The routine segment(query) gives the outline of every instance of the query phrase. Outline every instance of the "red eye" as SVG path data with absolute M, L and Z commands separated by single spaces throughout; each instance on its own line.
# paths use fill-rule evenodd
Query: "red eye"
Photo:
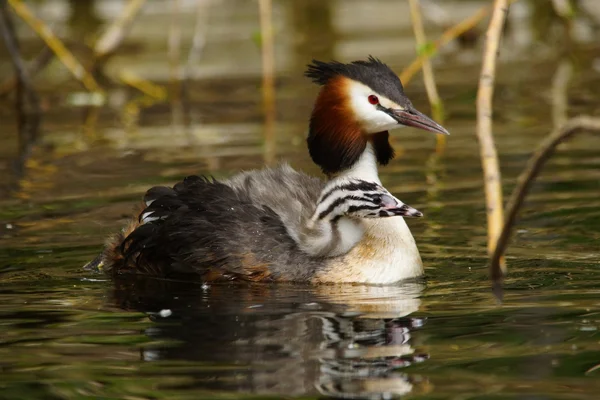
M 369 103 L 373 105 L 379 104 L 379 100 L 377 96 L 373 95 L 369 95 L 368 98 Z

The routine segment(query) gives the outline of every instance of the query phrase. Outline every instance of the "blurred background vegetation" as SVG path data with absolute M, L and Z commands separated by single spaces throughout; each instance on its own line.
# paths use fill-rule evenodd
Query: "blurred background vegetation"
M 278 101 L 294 97 L 285 82 L 300 79 L 305 66 L 312 58 L 354 60 L 373 54 L 391 63 L 408 83 L 420 67 L 405 69 L 417 55 L 432 56 L 442 86 L 472 76 L 480 61 L 481 37 L 492 2 L 479 0 L 421 1 L 422 16 L 429 40 L 416 47 L 408 1 L 392 0 L 331 0 L 327 1 L 159 0 L 44 0 L 34 1 L 2 0 L 6 16 L 11 21 L 32 88 L 39 96 L 39 108 L 49 122 L 41 127 L 43 131 L 54 131 L 52 121 L 79 116 L 83 122 L 82 131 L 63 142 L 63 151 L 76 150 L 99 138 L 98 121 L 130 133 L 139 126 L 143 110 L 170 108 L 172 129 L 201 125 L 217 113 L 211 105 L 211 97 L 227 95 L 231 103 L 228 107 L 241 108 L 266 117 L 265 138 L 274 142 L 272 120 L 282 121 L 293 107 L 283 106 L 276 112 L 269 76 L 276 75 Z M 556 78 L 571 74 L 575 49 L 596 44 L 600 18 L 600 5 L 592 0 L 521 0 L 513 3 L 505 33 L 506 46 L 502 47 L 502 62 L 533 64 L 553 57 L 565 60 Z M 15 74 L 8 49 L 0 47 L 0 95 L 3 126 L 2 138 L 8 142 L 0 156 L 4 159 L 14 158 L 17 153 L 30 151 L 29 147 L 10 139 L 18 137 L 18 124 L 12 111 L 17 95 Z M 213 82 L 210 86 L 218 91 L 218 82 L 240 80 L 234 90 L 251 94 L 240 103 L 240 92 L 214 93 L 193 87 L 196 82 Z M 244 79 L 253 79 L 266 77 L 261 86 L 242 84 Z M 267 161 L 273 157 L 273 149 L 267 142 Z M 449 33 L 441 46 L 438 38 L 445 30 Z M 442 96 L 448 98 L 458 94 L 442 90 Z M 468 30 L 455 27 L 466 22 Z M 30 134 L 20 139 L 28 143 Z M 192 106 L 198 98 L 203 104 Z
M 149 184 L 168 182 L 190 173 L 212 173 L 222 177 L 242 168 L 252 168 L 284 159 L 316 174 L 304 147 L 307 118 L 317 89 L 301 76 L 310 59 L 349 61 L 375 55 L 390 64 L 402 78 L 411 99 L 426 112 L 430 96 L 434 116 L 452 130 L 454 144 L 443 166 L 450 166 L 454 157 L 473 156 L 476 93 L 485 31 L 493 2 L 480 0 L 411 1 L 397 0 L 151 0 L 2 0 L 4 45 L 0 47 L 0 195 L 7 209 L 23 200 L 35 203 L 78 199 L 89 206 L 112 196 L 134 198 Z M 571 115 L 598 112 L 597 94 L 593 87 L 600 70 L 598 54 L 600 3 L 593 0 L 513 0 L 504 33 L 498 68 L 495 121 L 499 129 L 511 131 L 498 141 L 526 155 L 540 138 Z M 417 162 L 427 165 L 422 177 L 408 174 L 401 189 L 410 191 L 426 182 L 429 192 L 439 190 L 440 166 L 425 155 L 435 152 L 434 137 L 394 132 L 392 139 L 406 168 L 414 167 L 407 153 L 413 143 L 424 150 Z M 420 69 L 430 57 L 440 104 L 426 91 Z M 419 43 L 412 5 L 419 4 L 424 34 Z M 18 53 L 26 81 L 20 83 L 14 61 Z M 438 152 L 445 146 L 437 142 Z

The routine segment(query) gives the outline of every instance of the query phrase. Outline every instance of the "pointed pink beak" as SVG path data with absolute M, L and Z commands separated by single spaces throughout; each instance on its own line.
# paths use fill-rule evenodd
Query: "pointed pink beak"
M 424 114 L 411 107 L 411 108 L 404 110 L 394 109 L 390 109 L 389 115 L 393 117 L 400 124 L 440 134 L 449 135 L 449 132 L 443 127 Z

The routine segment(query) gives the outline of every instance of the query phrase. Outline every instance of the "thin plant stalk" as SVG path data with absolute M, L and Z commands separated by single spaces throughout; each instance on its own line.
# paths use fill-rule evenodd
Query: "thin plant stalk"
M 501 178 L 497 153 L 492 130 L 493 107 L 492 106 L 496 66 L 502 32 L 508 10 L 508 0 L 495 0 L 494 7 L 488 29 L 486 33 L 486 40 L 483 58 L 483 63 L 479 81 L 476 105 L 477 111 L 477 135 L 480 147 L 480 153 L 484 176 L 484 183 L 486 202 L 488 237 L 487 249 L 490 256 L 494 253 L 497 241 L 500 235 L 504 221 Z M 500 265 L 504 274 L 507 269 L 502 259 Z
M 146 1 L 147 0 L 130 0 L 127 4 L 123 11 L 112 23 L 104 33 L 97 41 L 94 47 L 94 55 L 98 58 L 103 58 L 113 53 L 118 48 L 125 38 L 132 26 L 135 19 L 139 14 Z
M 274 161 L 275 147 L 275 116 L 276 112 L 275 105 L 275 75 L 274 44 L 272 18 L 272 4 L 271 0 L 259 0 L 259 6 L 261 37 L 262 78 L 263 109 L 264 117 L 265 162 L 269 164 Z
M 408 66 L 401 72 L 400 77 L 403 84 L 408 84 L 414 76 L 422 67 L 425 60 L 434 56 L 438 50 L 454 40 L 461 35 L 477 26 L 483 19 L 489 15 L 492 10 L 492 6 L 484 6 L 472 15 L 446 30 L 436 41 L 432 42 L 427 51 L 421 54 Z M 519 0 L 509 0 L 508 3 L 511 4 Z
M 57 57 L 76 79 L 82 83 L 87 90 L 94 92 L 101 92 L 102 90 L 93 77 L 82 65 L 66 47 L 62 42 L 43 21 L 36 17 L 22 0 L 8 0 L 8 2 L 16 14 L 30 26 L 56 55 Z
M 568 92 L 569 84 L 572 78 L 573 72 L 573 67 L 571 61 L 565 57 L 559 64 L 552 81 L 552 89 L 551 93 L 553 125 L 555 129 L 563 125 L 568 120 Z
M 443 124 L 444 117 L 443 104 L 438 92 L 432 65 L 430 58 L 424 58 L 422 66 L 424 82 L 433 117 L 438 123 Z M 409 0 L 413 30 L 417 46 L 419 52 L 423 50 L 427 45 L 427 40 L 422 20 L 419 0 Z M 436 153 L 442 153 L 445 146 L 445 135 L 437 135 L 436 144 Z
M 119 78 L 121 82 L 138 90 L 148 97 L 156 102 L 160 102 L 165 101 L 168 97 L 168 93 L 166 89 L 162 86 L 149 81 L 142 78 L 131 71 L 125 70 L 119 74 Z

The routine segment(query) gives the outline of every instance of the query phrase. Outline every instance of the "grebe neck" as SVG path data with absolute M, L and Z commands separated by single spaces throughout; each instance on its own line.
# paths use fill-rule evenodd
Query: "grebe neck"
M 378 162 L 375 150 L 371 143 L 367 143 L 365 149 L 356 162 L 349 168 L 340 172 L 340 173 L 330 176 L 330 179 L 339 178 L 353 178 L 381 184 L 381 182 L 378 173 Z

